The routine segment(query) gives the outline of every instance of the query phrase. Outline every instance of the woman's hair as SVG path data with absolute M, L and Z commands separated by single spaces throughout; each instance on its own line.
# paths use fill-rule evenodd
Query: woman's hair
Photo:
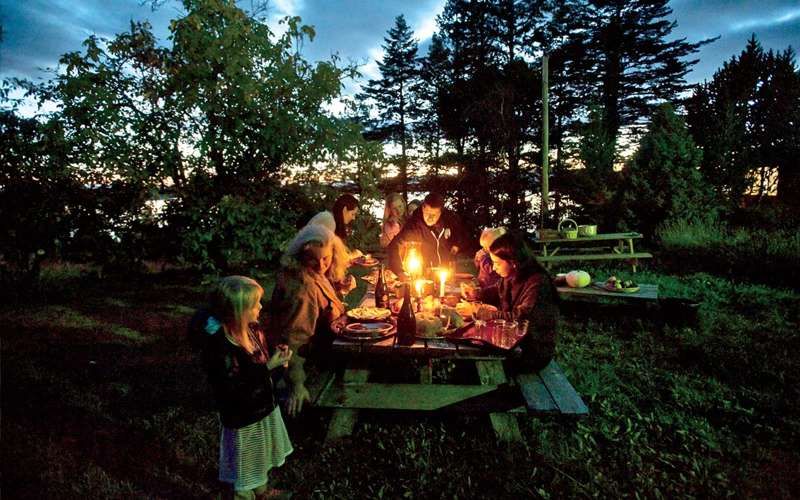
M 211 293 L 209 303 L 210 312 L 223 324 L 234 338 L 239 339 L 246 334 L 247 324 L 242 324 L 242 319 L 245 312 L 253 308 L 260 300 L 264 292 L 263 288 L 254 280 L 246 276 L 233 275 L 221 279 Z
M 316 257 L 316 251 L 328 245 L 332 245 L 332 263 L 325 275 L 333 282 L 341 281 L 344 277 L 349 263 L 349 255 L 346 247 L 340 238 L 336 236 L 333 232 L 323 225 L 315 224 L 309 224 L 299 230 L 289 244 L 287 250 L 282 259 L 282 264 L 287 268 L 296 269 L 308 266 L 308 262 Z
M 537 273 L 549 274 L 535 257 L 535 253 L 525 239 L 518 235 L 510 233 L 505 233 L 494 240 L 489 249 L 490 253 L 505 261 L 516 264 L 518 274 L 527 275 Z
M 335 233 L 337 236 L 346 241 L 347 237 L 349 234 L 349 230 L 344 223 L 343 218 L 343 212 L 344 208 L 352 210 L 358 207 L 358 201 L 352 194 L 344 194 L 339 196 L 334 203 L 332 211 L 333 213 L 336 226 Z
M 418 200 L 413 200 L 408 203 L 407 208 L 407 217 L 410 217 L 416 210 L 418 208 L 421 206 L 422 202 Z
M 398 207 L 399 217 L 397 221 L 401 226 L 404 224 L 406 217 L 407 209 L 405 201 L 403 197 L 400 193 L 393 192 L 388 195 L 385 200 L 384 215 L 384 221 L 388 221 L 392 215 L 392 207 Z
M 327 211 L 323 211 L 315 215 L 309 220 L 307 224 L 315 224 L 324 226 L 332 232 L 335 232 L 336 228 L 336 222 L 334 217 L 332 213 Z
M 489 248 L 496 239 L 501 236 L 507 232 L 504 227 L 498 227 L 496 228 L 485 228 L 482 232 L 479 239 L 480 246 L 483 248 Z

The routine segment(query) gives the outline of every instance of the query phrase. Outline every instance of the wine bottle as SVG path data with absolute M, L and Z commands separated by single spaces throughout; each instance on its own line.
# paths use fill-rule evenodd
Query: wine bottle
M 403 304 L 399 312 L 397 320 L 397 343 L 401 345 L 411 345 L 414 343 L 416 334 L 416 321 L 410 291 L 411 287 L 410 283 L 405 285 Z
M 375 289 L 375 306 L 379 308 L 388 308 L 389 304 L 388 293 L 384 278 L 384 266 L 381 264 L 378 276 Z

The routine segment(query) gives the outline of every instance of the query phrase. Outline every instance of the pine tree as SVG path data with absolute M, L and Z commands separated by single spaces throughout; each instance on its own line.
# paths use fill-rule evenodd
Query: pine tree
M 697 51 L 699 47 L 714 40 L 689 43 L 683 39 L 669 40 L 676 23 L 666 20 L 672 12 L 667 0 L 591 0 L 588 14 L 590 37 L 587 56 L 596 63 L 591 74 L 597 82 L 594 89 L 597 101 L 605 110 L 607 131 L 611 137 L 617 137 L 621 127 L 634 124 L 648 116 L 654 103 L 675 100 L 689 87 L 684 78 L 697 61 L 684 59 Z
M 703 153 L 695 144 L 683 120 L 669 103 L 656 108 L 646 133 L 640 142 L 638 150 L 626 169 L 626 180 L 618 195 L 622 204 L 622 218 L 629 228 L 638 230 L 649 236 L 654 235 L 657 227 L 664 222 L 677 220 L 709 222 L 716 217 L 713 192 L 700 173 L 699 168 Z
M 795 160 L 800 152 L 800 76 L 795 68 L 794 53 L 790 48 L 781 53 L 765 52 L 753 35 L 742 53 L 726 62 L 714 75 L 711 81 L 699 85 L 687 103 L 688 121 L 693 136 L 704 152 L 702 167 L 703 173 L 719 193 L 733 207 L 738 206 L 745 191 L 752 183 L 756 172 L 762 173 L 762 180 L 770 169 L 779 169 L 778 189 L 780 198 L 788 203 L 796 200 L 798 173 Z M 767 186 L 762 185 L 762 195 Z
M 417 58 L 418 45 L 402 14 L 395 19 L 395 25 L 389 30 L 383 46 L 384 52 L 383 60 L 377 63 L 382 79 L 369 81 L 360 97 L 371 99 L 377 110 L 379 119 L 374 128 L 384 131 L 383 135 L 400 145 L 401 153 L 399 161 L 402 189 L 405 194 L 408 190 L 408 160 L 407 151 L 412 147 L 411 119 L 417 105 L 415 98 L 419 84 L 419 62 Z

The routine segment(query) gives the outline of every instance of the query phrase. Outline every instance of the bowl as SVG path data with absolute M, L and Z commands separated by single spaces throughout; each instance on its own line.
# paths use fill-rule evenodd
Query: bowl
M 596 236 L 597 232 L 597 225 L 578 225 L 578 236 L 584 237 L 591 236 Z

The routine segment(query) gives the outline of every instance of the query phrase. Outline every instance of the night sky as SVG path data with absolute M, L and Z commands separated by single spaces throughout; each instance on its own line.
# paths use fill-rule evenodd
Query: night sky
M 0 0 L 0 18 L 4 31 L 4 39 L 0 48 L 0 77 L 50 78 L 41 68 L 55 67 L 60 54 L 80 49 L 82 40 L 92 34 L 107 38 L 127 29 L 131 20 L 150 20 L 158 40 L 168 44 L 168 22 L 180 14 L 182 8 L 180 2 L 168 2 L 155 11 L 138 0 Z M 343 60 L 360 64 L 362 73 L 369 78 L 376 78 L 374 59 L 381 57 L 381 45 L 396 16 L 403 13 L 420 42 L 422 56 L 427 50 L 427 43 L 435 29 L 435 17 L 442 9 L 445 0 L 272 0 L 268 13 L 272 25 L 277 27 L 276 20 L 286 15 L 297 15 L 316 28 L 317 38 L 302 49 L 309 60 L 327 59 L 336 52 Z M 676 0 L 670 3 L 678 24 L 673 34 L 691 41 L 698 41 L 709 37 L 720 36 L 719 40 L 703 47 L 698 55 L 700 61 L 688 78 L 691 83 L 708 79 L 723 62 L 743 49 L 748 38 L 754 33 L 766 49 L 783 50 L 791 44 L 796 51 L 800 41 L 800 4 L 795 0 L 766 0 L 752 1 L 718 0 Z M 250 6 L 250 0 L 243 0 L 239 4 L 246 8 Z

